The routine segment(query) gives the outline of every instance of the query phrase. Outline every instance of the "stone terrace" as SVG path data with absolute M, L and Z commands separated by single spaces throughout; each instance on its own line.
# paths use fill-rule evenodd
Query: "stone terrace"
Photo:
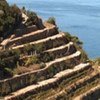
M 56 26 L 46 23 L 45 24 L 45 28 L 40 30 L 36 30 L 32 32 L 29 32 L 29 33 L 16 36 L 17 37 L 12 36 L 8 39 L 5 40 L 1 43 L 3 47 L 7 48 L 18 49 L 22 50 L 23 49 L 25 44 L 30 44 L 34 45 L 42 43 L 44 44 L 46 48 L 45 49 L 43 52 L 44 53 L 49 53 L 54 55 L 53 60 L 50 61 L 45 63 L 46 65 L 46 67 L 38 70 L 29 72 L 19 75 L 13 77 L 8 79 L 2 80 L 0 80 L 0 95 L 5 97 L 5 100 L 19 100 L 28 98 L 36 100 L 60 100 L 65 99 L 63 98 L 68 98 L 68 100 L 71 100 L 71 98 L 77 97 L 77 94 L 80 95 L 78 92 L 80 90 L 82 94 L 82 91 L 87 91 L 85 88 L 85 90 L 81 87 L 88 87 L 88 90 L 91 90 L 93 85 L 94 89 L 100 82 L 99 80 L 100 78 L 100 73 L 95 71 L 95 68 L 92 67 L 90 63 L 84 62 L 81 61 L 82 53 L 77 49 L 72 41 L 67 40 L 66 36 L 65 38 L 65 33 L 61 32 L 58 32 L 58 30 Z M 42 91 L 46 95 L 40 95 Z M 49 89 L 50 89 L 53 88 L 54 90 L 52 90 L 49 93 Z M 76 92 L 73 94 L 72 90 Z M 62 87 L 61 89 L 59 86 L 62 85 Z M 59 91 L 56 93 L 53 92 L 55 91 Z M 90 83 L 91 84 L 87 86 L 88 83 Z M 68 86 L 67 85 L 69 86 L 66 88 L 63 88 L 64 87 Z M 66 94 L 68 94 L 68 96 L 66 97 Z M 51 92 L 52 94 L 52 95 L 50 94 Z M 52 44 L 51 46 L 49 45 Z M 63 83 L 65 82 L 66 84 Z M 87 97 L 88 99 L 88 94 Z M 56 45 L 55 43 L 56 41 Z

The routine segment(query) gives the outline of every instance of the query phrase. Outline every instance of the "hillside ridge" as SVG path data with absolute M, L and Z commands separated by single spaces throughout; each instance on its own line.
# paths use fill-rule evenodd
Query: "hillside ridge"
M 77 37 L 74 37 L 67 33 L 59 31 L 59 30 L 54 19 L 52 18 L 47 21 L 43 22 L 41 18 L 35 13 L 33 12 L 29 12 L 24 9 L 20 9 L 22 18 L 23 19 L 22 21 L 14 31 L 12 31 L 13 33 L 8 35 L 7 37 L 3 38 L 0 43 L 0 96 L 4 98 L 5 100 L 93 100 L 100 99 L 100 67 L 98 66 L 95 67 L 89 60 L 86 54 L 82 48 L 81 42 L 79 41 Z M 92 98 L 92 94 L 96 95 L 97 96 Z

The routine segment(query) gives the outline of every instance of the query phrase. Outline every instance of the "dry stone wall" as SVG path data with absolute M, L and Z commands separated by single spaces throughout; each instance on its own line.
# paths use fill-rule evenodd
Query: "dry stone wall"
M 63 45 L 67 44 L 68 43 L 70 42 L 66 39 L 64 38 L 66 37 L 61 37 L 54 39 L 50 40 L 50 39 L 47 41 L 46 41 L 39 43 L 30 43 L 34 45 L 41 44 L 41 43 L 45 46 L 44 50 L 46 50 L 57 47 Z M 13 48 L 14 49 L 20 49 L 21 52 L 24 52 L 24 45 L 19 46 L 21 47 Z
M 93 90 L 89 93 L 85 94 L 81 99 L 82 100 L 99 100 L 100 96 L 100 85 L 99 87 Z
M 46 50 L 57 47 L 62 46 L 60 45 L 64 45 L 70 42 L 66 39 L 64 38 L 66 37 L 58 37 L 60 38 L 56 38 L 52 40 L 45 41 L 43 44 L 45 45 L 46 49 Z
M 37 82 L 38 81 L 42 81 L 40 80 L 46 79 L 51 77 L 58 72 L 67 68 L 69 67 L 65 66 L 66 67 L 62 68 L 61 61 L 59 66 L 59 63 L 56 64 L 48 67 L 48 68 L 45 67 L 44 69 L 40 69 L 40 70 L 27 73 L 20 75 L 18 75 L 12 78 L 7 79 L 0 81 L 0 93 L 1 95 L 5 95 L 17 90 L 26 86 Z M 69 63 L 69 64 L 73 66 L 76 64 L 77 63 L 75 63 L 72 65 L 72 62 Z M 72 61 L 74 62 L 76 61 L 73 59 Z M 77 60 L 79 57 L 76 57 Z M 56 69 L 55 71 L 53 70 Z
M 46 29 L 48 28 L 41 30 L 39 30 L 35 32 L 29 33 L 28 36 L 24 36 L 24 34 L 22 37 L 18 37 L 18 39 L 16 39 L 16 38 L 11 40 L 11 41 L 8 42 L 7 47 L 8 47 L 14 44 L 14 45 L 18 46 L 16 45 L 19 45 L 31 42 L 41 39 L 46 38 L 50 36 L 56 35 L 58 32 L 56 28 L 57 27 L 53 27 L 49 29 Z
M 37 31 L 38 29 L 36 25 L 32 25 L 34 26 L 30 26 L 26 28 L 20 29 L 18 29 L 15 31 L 14 38 L 16 38 L 25 34 L 27 34 L 31 32 Z
M 100 78 L 100 74 L 98 73 L 99 74 L 95 74 L 85 79 L 84 79 L 71 87 L 72 88 L 67 89 L 69 90 L 68 93 L 69 94 L 70 94 L 75 91 L 79 89 L 79 88 L 88 84 L 89 83 L 90 83 L 98 78 Z M 74 91 L 73 92 L 73 90 L 74 90 Z M 67 94 L 66 93 L 66 95 L 67 95 Z
M 75 92 L 76 91 L 82 87 L 85 86 L 93 81 L 97 79 L 99 79 L 100 75 L 98 72 L 98 74 L 94 74 L 89 77 L 84 77 L 86 78 L 81 79 L 75 83 L 74 83 L 70 86 L 66 87 L 63 91 L 60 92 L 56 95 L 52 97 L 52 99 L 56 98 L 54 99 L 59 99 L 60 95 L 62 97 L 66 96 L 66 99 L 69 99 L 69 97 L 67 97 L 72 95 L 72 97 Z M 75 75 L 84 71 L 83 69 L 83 71 L 81 70 L 82 71 L 75 73 L 77 74 L 73 74 Z M 74 99 L 77 100 L 83 100 L 83 99 Z M 85 99 L 84 100 L 88 100 L 89 99 Z M 87 68 L 86 70 L 88 70 Z M 90 66 L 89 65 L 89 67 L 90 67 Z M 70 99 L 71 99 L 71 98 L 70 97 Z M 94 98 L 94 100 L 95 100 L 95 99 Z
M 54 51 L 48 53 L 52 56 L 54 57 L 52 58 L 57 58 L 65 56 L 67 56 L 76 52 L 77 51 L 74 45 L 70 45 L 72 46 L 68 47 Z
M 12 99 L 17 99 L 20 100 L 22 98 L 24 99 L 25 98 L 25 95 L 27 97 L 27 95 L 29 95 L 29 94 L 35 94 L 41 91 L 43 91 L 56 86 L 58 86 L 58 84 L 60 84 L 63 80 L 73 77 L 74 76 L 77 75 L 77 73 L 83 72 L 84 70 L 87 70 L 90 69 L 90 66 L 89 65 L 83 68 L 80 68 L 80 69 L 74 70 L 72 72 L 67 73 L 58 77 L 58 78 L 55 77 L 53 78 L 53 82 L 52 81 L 48 83 L 46 83 L 45 85 L 42 86 L 38 86 L 35 88 L 33 90 L 25 92 L 22 95 L 21 94 L 16 96 L 12 96 Z M 55 78 L 56 78 L 56 79 Z M 54 80 L 55 79 L 55 80 Z

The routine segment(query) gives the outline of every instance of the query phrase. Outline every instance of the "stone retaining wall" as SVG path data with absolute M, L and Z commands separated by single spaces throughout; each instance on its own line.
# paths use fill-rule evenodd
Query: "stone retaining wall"
M 37 31 L 38 29 L 36 25 L 32 25 L 34 26 L 30 26 L 26 28 L 22 29 L 18 29 L 16 30 L 13 38 L 16 38 L 25 34 L 27 34 L 31 32 Z
M 76 73 L 84 72 L 82 71 L 90 69 L 90 66 L 86 66 L 86 67 L 80 69 L 72 72 L 70 74 L 70 72 L 66 74 L 63 76 L 63 75 L 55 79 L 54 82 L 51 82 L 47 84 L 44 85 L 46 86 L 42 85 L 44 86 L 39 86 L 34 89 L 30 91 L 25 92 L 22 94 L 15 96 L 10 97 L 13 99 L 20 100 L 22 97 L 24 99 L 25 98 L 29 95 L 32 94 L 36 94 L 40 92 L 41 91 L 48 90 L 46 89 L 52 88 L 56 86 L 58 86 L 58 84 L 59 84 L 64 80 L 72 77 L 76 75 L 78 74 Z M 54 78 L 55 78 L 55 77 L 54 76 Z M 9 100 L 10 100 L 10 99 L 9 98 Z
M 71 45 L 68 49 L 68 47 L 54 51 L 48 53 L 53 56 L 55 56 L 52 58 L 56 58 L 54 57 L 58 58 L 63 56 L 67 56 L 76 52 L 77 51 L 74 45 Z
M 48 57 L 49 57 L 50 60 L 54 60 L 54 59 L 63 57 L 68 56 L 76 52 L 77 51 L 74 45 L 70 45 L 70 47 L 67 47 L 63 48 L 53 51 L 47 51 L 40 54 L 40 57 L 41 61 L 46 62 L 50 61 L 49 60 L 45 60 L 47 56 Z
M 70 99 L 68 98 L 67 97 L 68 96 L 75 93 L 75 91 L 82 87 L 83 86 L 87 85 L 88 84 L 97 79 L 99 79 L 100 75 L 99 72 L 97 75 L 96 73 L 91 76 L 80 80 L 75 83 L 74 83 L 70 86 L 65 88 L 62 92 L 58 92 L 60 93 L 52 97 L 53 100 L 54 98 L 57 99 L 61 96 L 64 97 L 62 96 L 66 96 L 66 100 L 67 99 Z M 77 100 L 82 100 L 84 99 L 74 99 Z M 88 99 L 86 99 L 83 100 L 87 100 Z M 80 73 L 79 71 L 78 73 Z
M 67 44 L 68 43 L 70 42 L 64 37 L 60 37 L 58 38 L 46 41 L 39 43 L 30 43 L 34 45 L 41 44 L 41 43 L 45 46 L 44 50 L 46 50 L 57 47 L 63 45 Z M 21 52 L 24 52 L 24 45 L 20 46 L 22 47 L 17 47 L 16 49 L 20 49 Z M 16 48 L 12 48 L 14 49 Z
M 99 87 L 84 95 L 81 99 L 82 100 L 99 100 L 100 98 L 100 85 Z
M 35 41 L 41 39 L 46 38 L 50 36 L 56 35 L 58 32 L 56 28 L 57 27 L 53 27 L 49 29 L 46 29 L 48 28 L 41 30 L 39 30 L 35 32 L 30 33 L 26 36 L 23 35 L 22 37 L 18 37 L 18 40 L 17 38 L 13 39 L 12 40 L 8 42 L 7 47 L 8 47 L 14 44 L 15 46 L 27 43 Z
M 65 66 L 63 69 L 61 64 L 60 66 L 58 62 L 54 67 L 54 65 L 47 67 L 49 68 L 45 67 L 44 69 L 41 69 L 37 71 L 30 72 L 20 75 L 16 76 L 12 78 L 7 79 L 0 81 L 0 93 L 1 95 L 5 95 L 17 90 L 21 88 L 23 88 L 29 85 L 38 82 L 36 81 L 40 81 L 51 77 L 58 72 L 67 68 L 69 67 Z M 69 65 L 70 64 L 71 67 L 72 63 L 72 62 L 69 63 L 68 61 Z M 53 71 L 53 69 L 56 69 L 56 72 Z M 75 62 L 74 58 L 73 61 L 74 62 Z M 73 64 L 73 67 L 75 64 L 77 63 Z M 78 57 L 75 58 L 78 59 Z M 67 66 L 67 61 L 66 64 Z
M 99 74 L 95 74 L 85 79 L 78 83 L 74 85 L 70 88 L 69 87 L 68 91 L 69 89 L 68 94 L 65 95 L 67 95 L 72 93 L 72 91 L 74 92 L 79 89 L 79 88 L 88 84 L 89 83 L 90 83 L 98 78 L 100 78 L 100 74 L 98 73 Z M 75 91 L 73 91 L 73 90 L 74 90 Z

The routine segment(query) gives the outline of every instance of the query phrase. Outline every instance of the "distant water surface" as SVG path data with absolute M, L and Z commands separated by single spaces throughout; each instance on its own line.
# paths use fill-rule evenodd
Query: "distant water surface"
M 10 4 L 14 4 L 15 3 L 20 7 L 21 7 L 25 6 L 28 10 L 32 10 L 38 13 L 38 15 L 42 17 L 45 20 L 49 18 L 47 17 L 53 16 L 55 17 L 60 30 L 66 31 L 72 33 L 70 34 L 75 35 L 79 37 L 84 43 L 83 47 L 85 51 L 86 51 L 90 58 L 93 58 L 100 57 L 100 0 L 7 0 Z

